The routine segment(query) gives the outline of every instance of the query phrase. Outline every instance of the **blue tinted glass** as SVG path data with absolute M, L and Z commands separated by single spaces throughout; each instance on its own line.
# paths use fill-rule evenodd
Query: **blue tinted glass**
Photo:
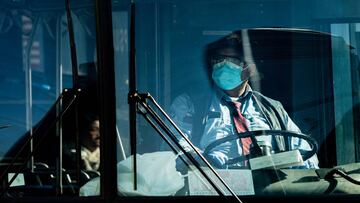
M 165 126 L 151 117 L 151 112 L 146 105 L 137 108 L 146 115 L 137 114 L 136 127 L 136 152 L 144 156 L 138 158 L 145 162 L 154 156 L 177 181 L 171 182 L 159 174 L 159 184 L 168 184 L 169 190 L 145 191 L 146 185 L 139 184 L 144 190 L 137 195 L 211 195 L 216 193 L 196 168 L 196 164 L 186 158 L 182 159 L 165 153 L 173 150 L 175 155 L 187 151 L 205 168 L 210 168 L 180 134 L 185 134 L 209 164 L 221 174 L 237 195 L 290 195 L 307 194 L 311 191 L 316 195 L 325 195 L 327 182 L 315 172 L 319 168 L 343 167 L 347 171 L 355 170 L 360 152 L 358 137 L 359 72 L 360 14 L 359 1 L 289 0 L 250 1 L 246 0 L 192 1 L 140 1 L 135 1 L 135 32 L 134 36 L 136 53 L 136 67 L 129 67 L 128 61 L 119 59 L 128 56 L 128 52 L 117 51 L 116 65 L 117 89 L 118 128 L 129 129 L 127 113 L 129 109 L 125 105 L 125 95 L 130 81 L 123 75 L 127 68 L 133 68 L 136 73 L 136 89 L 141 93 L 149 93 L 182 131 L 177 132 L 153 102 L 149 104 L 164 121 Z M 246 66 L 240 76 L 245 83 L 238 84 L 231 78 L 235 75 L 225 68 L 213 75 L 213 64 L 227 57 L 242 61 Z M 116 23 L 114 33 L 129 32 L 127 21 L 130 16 L 127 9 L 122 13 L 115 8 L 113 18 Z M 139 175 L 145 182 L 153 180 L 147 174 L 161 169 L 139 164 Z M 121 139 L 126 140 L 122 155 L 130 156 L 129 131 L 123 131 Z M 237 136 L 250 136 L 253 148 L 248 153 L 245 144 Z M 214 76 L 220 80 L 238 85 L 234 88 L 225 89 L 215 81 Z M 331 191 L 355 194 L 359 191 L 343 187 Z M 119 33 L 114 40 L 115 48 L 124 44 Z M 245 133 L 238 127 L 239 117 L 244 117 Z M 233 176 L 240 177 L 249 184 L 239 185 Z M 133 193 L 132 188 L 122 188 L 120 194 Z M 153 128 L 145 116 L 153 120 L 160 132 Z M 241 107 L 231 106 L 234 101 L 242 102 Z M 186 180 L 176 172 L 189 175 Z M 263 172 L 264 167 L 278 170 Z M 165 140 L 176 139 L 170 142 L 172 147 Z M 127 162 L 119 162 L 129 168 Z M 211 177 L 216 176 L 207 170 Z M 305 185 L 296 185 L 300 181 Z
M 83 171 L 88 169 L 77 165 L 76 159 L 80 157 L 80 152 L 75 149 L 77 131 L 85 131 L 94 137 L 92 144 L 98 144 L 98 115 L 91 117 L 98 112 L 98 108 L 96 84 L 97 75 L 96 71 L 95 44 L 96 37 L 94 19 L 94 5 L 92 1 L 72 1 L 71 5 L 74 33 L 74 39 L 77 51 L 77 64 L 74 64 L 74 70 L 77 70 L 79 77 L 76 90 L 81 89 L 81 94 L 76 96 L 77 105 L 73 102 L 75 90 L 71 91 L 75 84 L 73 77 L 73 71 L 69 38 L 69 32 L 64 4 L 65 1 L 47 1 L 36 0 L 32 1 L 0 1 L 0 66 L 0 154 L 1 198 L 5 197 L 53 196 L 57 193 L 62 195 L 79 196 L 79 187 L 90 180 L 90 175 Z M 99 147 L 98 145 L 92 158 L 96 161 L 92 178 L 98 176 L 99 162 Z M 19 172 L 11 184 L 11 179 L 16 172 Z M 77 168 L 84 170 L 76 174 Z M 84 124 L 86 120 L 92 124 Z M 79 143 L 84 144 L 83 138 Z M 89 113 L 91 116 L 83 116 Z M 78 126 L 74 127 L 77 122 Z

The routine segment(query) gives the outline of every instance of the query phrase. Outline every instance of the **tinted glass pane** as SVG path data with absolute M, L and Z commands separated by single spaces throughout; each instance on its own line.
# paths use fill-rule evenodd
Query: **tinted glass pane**
M 77 63 L 71 60 L 71 54 L 68 23 L 65 8 L 65 1 L 36 1 L 1 1 L 0 21 L 1 61 L 0 85 L 1 89 L 0 98 L 0 147 L 1 197 L 8 197 L 15 198 L 33 196 L 78 196 L 80 187 L 94 177 L 99 177 L 99 136 L 98 108 L 96 84 L 97 74 L 95 60 L 95 26 L 94 5 L 92 1 L 72 1 L 70 5 L 74 33 L 74 42 L 77 53 L 73 52 Z M 90 158 L 91 163 L 84 166 L 80 165 L 85 160 Z M 72 79 L 77 71 L 78 80 Z
M 123 153 L 118 154 L 119 166 L 119 191 L 122 196 L 131 194 L 164 196 L 173 195 L 217 195 L 214 184 L 219 186 L 219 192 L 231 194 L 211 170 L 213 167 L 237 195 L 297 195 L 302 194 L 327 195 L 330 182 L 324 179 L 325 168 L 341 167 L 348 174 L 357 173 L 359 157 L 358 121 L 359 85 L 359 1 L 294 0 L 241 1 L 202 1 L 135 1 L 135 32 L 133 36 L 135 40 L 135 67 L 129 67 L 129 34 L 130 4 L 120 8 L 113 8 L 114 38 L 117 90 L 117 122 L 123 147 L 119 147 Z M 127 99 L 129 86 L 128 70 L 136 72 L 136 90 L 141 93 L 138 98 L 136 126 L 129 126 Z M 344 180 L 344 185 L 339 185 L 332 189 L 332 193 L 358 194 L 358 190 L 350 186 L 350 182 Z M 136 129 L 136 137 L 130 143 L 129 127 Z M 138 171 L 138 190 L 134 189 L 134 169 Z M 136 169 L 130 147 L 138 154 Z M 196 148 L 192 148 L 181 134 L 188 138 Z M 174 127 L 162 110 L 176 123 Z M 246 145 L 244 137 L 248 137 L 250 151 Z M 236 106 L 235 102 L 240 102 L 242 106 Z M 182 131 L 177 131 L 176 126 Z

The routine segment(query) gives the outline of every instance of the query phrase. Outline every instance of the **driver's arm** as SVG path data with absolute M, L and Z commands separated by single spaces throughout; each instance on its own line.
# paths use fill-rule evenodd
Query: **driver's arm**
M 232 131 L 232 124 L 230 120 L 226 119 L 222 116 L 218 118 L 212 118 L 208 120 L 205 126 L 204 132 L 200 142 L 200 147 L 204 150 L 208 146 L 215 141 L 231 135 L 235 132 Z M 231 142 L 226 142 L 212 149 L 208 154 L 204 154 L 211 165 L 217 168 L 223 168 L 221 169 L 227 168 L 227 164 L 229 157 L 239 155 L 238 148 L 238 142 L 233 141 Z
M 191 99 L 189 95 L 185 93 L 183 93 L 175 98 L 170 107 L 169 112 L 170 117 L 185 135 L 187 138 L 191 139 L 192 129 L 192 120 L 191 120 L 194 114 L 194 106 Z M 178 138 L 180 145 L 184 147 L 186 151 L 191 151 L 190 147 L 183 138 L 180 135 L 176 138 Z M 169 149 L 166 143 L 164 141 L 161 146 L 161 150 Z M 172 131 L 177 133 L 175 129 L 173 128 L 172 127 Z

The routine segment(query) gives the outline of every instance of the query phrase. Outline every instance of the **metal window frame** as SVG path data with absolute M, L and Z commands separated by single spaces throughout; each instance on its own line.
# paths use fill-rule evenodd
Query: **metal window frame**
M 114 52 L 112 26 L 112 15 L 111 0 L 95 0 L 96 30 L 97 61 L 98 65 L 98 84 L 100 107 L 100 119 L 101 149 L 101 170 L 102 174 L 100 179 L 101 193 L 100 197 L 106 202 L 113 202 L 117 196 L 117 192 L 116 145 L 116 118 L 115 89 Z

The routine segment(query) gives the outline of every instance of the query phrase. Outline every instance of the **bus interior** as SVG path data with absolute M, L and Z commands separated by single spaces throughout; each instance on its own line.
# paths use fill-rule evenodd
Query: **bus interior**
M 0 201 L 117 202 L 170 202 L 210 200 L 236 202 L 253 202 L 274 199 L 279 202 L 313 200 L 340 201 L 355 201 L 360 198 L 360 62 L 360 2 L 351 0 L 208 0 L 0 0 L 0 165 Z M 294 137 L 310 144 L 310 151 L 295 150 L 275 152 L 250 159 L 250 169 L 238 168 L 219 168 L 207 159 L 206 148 L 200 147 L 206 121 L 223 117 L 222 112 L 210 111 L 210 102 L 215 90 L 208 68 L 213 46 L 220 50 L 227 46 L 241 50 L 248 60 L 255 65 L 254 74 L 248 79 L 251 89 L 279 102 L 302 133 L 283 130 L 273 131 L 256 131 L 247 133 L 255 137 L 273 134 Z M 100 125 L 96 132 L 97 154 L 92 151 L 83 152 L 83 135 L 89 132 L 89 117 L 96 117 Z M 318 167 L 305 169 L 294 167 L 309 158 L 307 152 L 318 157 Z M 175 112 L 185 111 L 189 123 L 181 123 L 173 120 Z M 96 169 L 83 167 L 84 155 L 98 164 Z M 213 144 L 213 148 L 240 138 L 241 134 Z M 191 153 L 181 144 L 181 138 L 190 141 Z M 185 97 L 188 99 L 185 107 L 173 102 Z

